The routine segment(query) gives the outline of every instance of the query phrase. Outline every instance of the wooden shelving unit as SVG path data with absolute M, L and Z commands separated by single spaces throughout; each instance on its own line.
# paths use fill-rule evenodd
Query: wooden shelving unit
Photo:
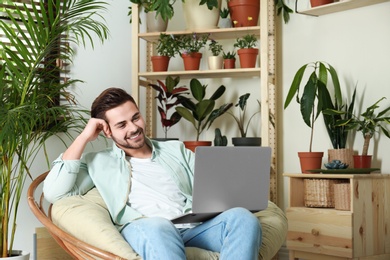
M 381 3 L 389 1 L 390 0 L 343 0 L 329 4 L 313 8 L 306 10 L 296 10 L 297 13 L 315 16 L 319 16 L 333 13 L 340 12 L 348 10 L 367 6 Z
M 277 203 L 277 191 L 276 156 L 277 152 L 276 137 L 276 130 L 269 122 L 271 112 L 276 120 L 275 55 L 275 35 L 274 12 L 275 14 L 274 0 L 268 0 L 260 2 L 260 26 L 216 29 L 189 31 L 170 31 L 165 33 L 176 35 L 191 34 L 195 32 L 198 34 L 210 34 L 210 38 L 218 40 L 234 40 L 247 34 L 253 34 L 261 40 L 259 55 L 260 55 L 260 67 L 251 69 L 243 69 L 239 68 L 235 69 L 184 71 L 153 72 L 150 59 L 153 53 L 153 44 L 159 37 L 160 32 L 140 32 L 140 28 L 138 16 L 139 11 L 137 5 L 132 4 L 132 11 L 133 15 L 132 30 L 132 82 L 131 92 L 137 103 L 140 103 L 140 86 L 147 86 L 149 82 L 154 81 L 158 79 L 163 80 L 169 75 L 174 76 L 180 76 L 181 79 L 200 78 L 210 79 L 215 78 L 249 78 L 258 83 L 258 88 L 260 88 L 260 97 L 257 97 L 260 101 L 262 105 L 261 116 L 261 129 L 262 145 L 271 147 L 273 152 L 270 189 L 270 200 Z M 156 122 L 153 112 L 156 110 L 154 104 L 154 91 L 149 86 L 146 91 L 146 100 L 142 100 L 142 103 L 146 103 L 146 113 L 145 117 L 148 131 L 147 135 L 154 137 L 153 127 Z M 140 71 L 140 64 L 140 43 L 141 41 L 146 41 L 147 45 L 146 50 L 146 56 L 147 62 L 146 71 Z

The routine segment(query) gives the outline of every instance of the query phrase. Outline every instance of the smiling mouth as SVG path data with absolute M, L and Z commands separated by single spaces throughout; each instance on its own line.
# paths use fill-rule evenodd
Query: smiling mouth
M 142 133 L 143 132 L 139 130 L 133 134 L 129 137 L 127 139 L 133 140 L 139 137 Z

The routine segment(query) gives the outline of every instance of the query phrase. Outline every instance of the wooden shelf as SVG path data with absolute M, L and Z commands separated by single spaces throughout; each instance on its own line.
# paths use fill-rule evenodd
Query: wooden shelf
M 156 72 L 143 72 L 138 74 L 138 76 L 147 79 L 154 80 L 164 78 L 170 75 L 174 77 L 180 76 L 181 79 L 188 79 L 196 77 L 197 78 L 237 78 L 241 77 L 250 78 L 260 78 L 260 68 L 256 68 L 244 69 L 236 68 L 238 69 L 230 69 L 212 70 L 208 70 L 178 71 Z
M 309 9 L 308 10 L 296 11 L 297 13 L 315 16 L 319 16 L 334 13 L 348 10 L 362 7 L 372 5 L 389 1 L 390 0 L 346 0 L 342 1 L 336 2 L 329 4 Z
M 178 35 L 194 34 L 194 32 L 198 34 L 210 34 L 210 38 L 217 40 L 226 39 L 231 39 L 243 37 L 245 35 L 249 34 L 253 34 L 259 38 L 260 36 L 260 26 L 254 26 L 250 27 L 227 28 L 210 29 L 206 30 L 186 31 L 171 31 L 163 32 L 167 34 Z M 160 32 L 155 32 L 151 33 L 138 33 L 138 37 L 143 39 L 149 42 L 155 42 L 159 38 Z

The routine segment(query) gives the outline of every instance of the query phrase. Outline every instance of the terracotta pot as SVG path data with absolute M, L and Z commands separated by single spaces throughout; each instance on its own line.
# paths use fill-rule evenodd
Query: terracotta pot
M 186 26 L 187 30 L 200 29 L 216 29 L 219 21 L 220 15 L 221 0 L 218 0 L 218 8 L 214 8 L 211 10 L 209 10 L 206 4 L 200 5 L 198 0 L 187 0 L 182 3 L 184 17 L 186 22 Z
M 354 163 L 354 168 L 371 168 L 372 155 L 353 155 Z
M 201 146 L 211 146 L 212 144 L 212 142 L 210 141 L 183 141 L 184 144 L 186 148 L 194 152 L 195 152 L 196 147 Z
M 165 32 L 167 28 L 168 24 L 168 20 L 166 21 L 165 22 L 159 14 L 156 18 L 156 11 L 149 11 L 151 12 L 146 13 L 146 19 L 147 31 L 150 32 Z
M 256 48 L 246 48 L 242 49 L 239 49 L 237 52 L 238 56 L 239 54 L 240 66 L 242 68 L 254 68 L 256 65 L 257 57 L 259 50 Z
M 224 59 L 224 69 L 234 69 L 235 67 L 235 63 L 236 59 Z
M 223 67 L 223 60 L 222 56 L 211 56 L 209 57 L 208 58 L 208 66 L 210 70 L 215 70 L 224 68 Z
M 315 7 L 328 4 L 335 2 L 332 0 L 310 0 L 311 6 L 312 8 Z
M 151 58 L 153 70 L 155 72 L 163 71 L 167 71 L 168 69 L 170 58 L 171 57 L 165 56 L 152 56 Z
M 230 12 L 230 16 L 232 21 L 232 26 L 234 27 L 238 27 L 257 26 L 258 22 L 259 15 L 260 9 L 260 1 L 258 0 L 231 0 L 229 1 L 228 2 L 228 7 Z
M 330 162 L 334 160 L 339 160 L 343 163 L 344 163 L 348 164 L 348 168 L 354 168 L 353 154 L 353 150 L 349 148 L 343 148 L 339 149 L 328 149 L 328 162 Z
M 185 70 L 199 70 L 200 65 L 200 61 L 202 57 L 202 53 L 196 52 L 198 53 L 192 53 L 186 54 L 184 53 L 181 55 L 183 59 L 184 65 Z
M 323 152 L 298 152 L 298 157 L 299 155 L 301 169 L 302 173 L 312 173 L 308 171 L 306 170 L 321 169 L 322 165 L 322 162 Z

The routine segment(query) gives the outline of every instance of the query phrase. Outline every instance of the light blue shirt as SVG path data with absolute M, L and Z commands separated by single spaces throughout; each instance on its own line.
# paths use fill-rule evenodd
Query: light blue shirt
M 126 204 L 130 192 L 131 182 L 131 166 L 125 155 L 124 151 L 113 144 L 113 147 L 102 151 L 83 154 L 80 160 L 62 160 L 62 154 L 53 162 L 53 166 L 44 183 L 43 191 L 46 199 L 52 203 L 64 197 L 76 195 L 82 195 L 91 189 L 96 186 L 107 206 L 114 223 L 119 226 L 122 226 L 133 220 L 143 217 L 140 213 Z M 147 143 L 152 149 L 152 160 L 160 164 L 170 175 L 186 198 L 186 203 L 183 210 L 183 213 L 190 211 L 192 206 L 192 193 L 194 162 L 195 156 L 193 152 L 185 148 L 184 144 L 179 141 L 172 141 L 160 142 L 147 139 Z

